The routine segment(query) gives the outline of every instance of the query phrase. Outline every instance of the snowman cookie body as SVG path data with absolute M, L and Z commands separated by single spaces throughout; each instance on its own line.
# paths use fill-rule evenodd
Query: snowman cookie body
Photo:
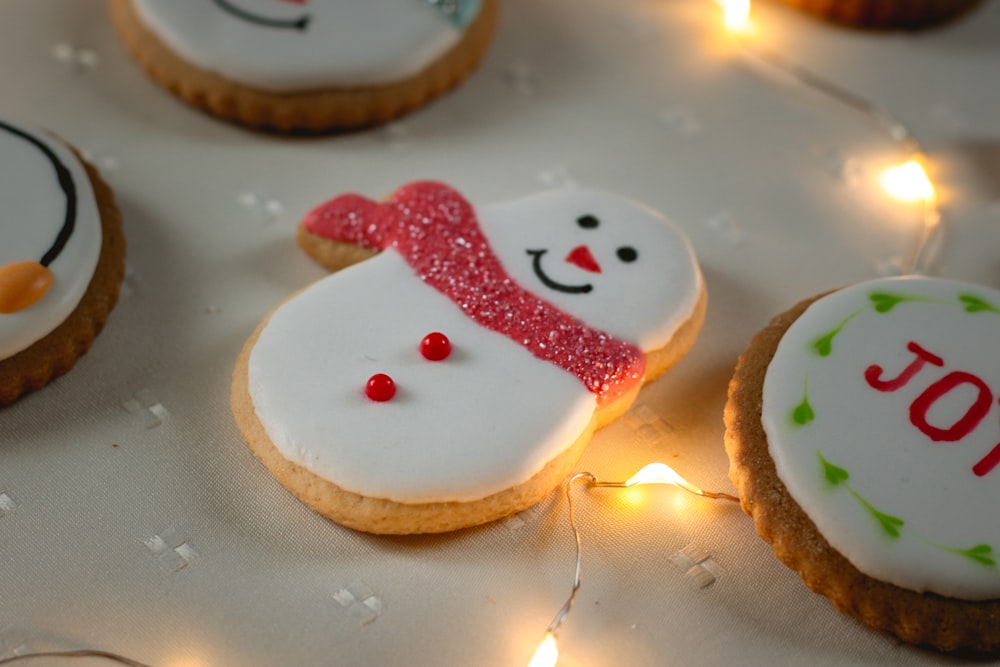
M 618 198 L 591 192 L 553 193 L 476 209 L 450 188 L 436 183 L 414 183 L 400 189 L 382 205 L 350 194 L 315 209 L 303 223 L 308 235 L 382 250 L 376 256 L 332 274 L 284 302 L 260 326 L 243 351 L 234 376 L 234 414 L 250 446 L 280 480 L 308 504 L 339 523 L 373 532 L 438 532 L 486 522 L 526 508 L 544 496 L 570 470 L 595 429 L 627 408 L 644 381 L 658 375 L 689 347 L 703 316 L 703 283 L 691 248 L 678 230 L 656 214 Z M 397 391 L 389 400 L 375 401 L 365 391 L 367 379 L 380 374 L 391 378 Z M 444 358 L 427 359 L 420 344 L 429 334 L 444 335 L 451 346 Z M 669 350 L 669 360 L 646 354 Z

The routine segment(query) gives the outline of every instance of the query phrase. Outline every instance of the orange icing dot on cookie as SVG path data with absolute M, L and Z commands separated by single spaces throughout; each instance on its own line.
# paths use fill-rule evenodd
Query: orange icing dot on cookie
M 0 313 L 9 314 L 24 310 L 38 301 L 47 293 L 53 282 L 53 275 L 50 269 L 35 261 L 29 260 L 23 260 L 0 267 Z

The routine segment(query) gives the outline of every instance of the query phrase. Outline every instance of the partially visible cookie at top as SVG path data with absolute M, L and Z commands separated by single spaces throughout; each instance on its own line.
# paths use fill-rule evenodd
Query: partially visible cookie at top
M 813 16 L 846 27 L 869 30 L 913 30 L 940 26 L 969 12 L 982 3 L 982 0 L 853 0 L 849 1 L 817 0 L 781 0 L 787 4 Z
M 232 386 L 232 412 L 248 446 L 278 480 L 308 506 L 343 525 L 373 533 L 433 533 L 479 525 L 525 509 L 545 497 L 570 472 L 596 429 L 625 412 L 644 384 L 660 376 L 691 348 L 705 315 L 705 287 L 693 250 L 680 229 L 652 210 L 611 194 L 584 190 L 555 191 L 490 205 L 474 205 L 449 185 L 415 181 L 400 188 L 382 202 L 352 193 L 339 196 L 313 209 L 300 224 L 300 242 L 309 253 L 336 272 L 278 304 L 249 338 L 236 362 Z
M 1000 449 L 1000 291 L 956 281 L 911 277 L 869 281 L 803 302 L 779 316 L 756 335 L 737 365 L 724 415 L 731 477 L 758 531 L 785 564 L 798 572 L 809 587 L 829 598 L 838 609 L 906 641 L 948 651 L 995 653 L 1000 649 Z
M 68 145 L 44 131 L 0 119 L 0 199 L 4 212 L 0 220 L 0 405 L 6 405 L 68 371 L 90 347 L 117 301 L 119 286 L 124 274 L 125 241 L 120 216 L 110 189 L 95 170 Z
M 127 49 L 154 80 L 190 104 L 220 118 L 257 129 L 289 133 L 313 133 L 357 129 L 383 123 L 415 109 L 455 87 L 474 70 L 486 52 L 497 23 L 499 0 L 202 0 L 194 3 L 171 0 L 108 0 L 112 19 Z

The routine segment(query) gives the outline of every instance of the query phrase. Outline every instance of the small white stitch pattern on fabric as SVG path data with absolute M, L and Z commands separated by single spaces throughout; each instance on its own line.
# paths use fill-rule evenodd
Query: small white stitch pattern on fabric
M 198 557 L 198 553 L 187 539 L 178 535 L 175 529 L 169 528 L 161 533 L 152 535 L 142 542 L 156 557 L 158 562 L 166 569 L 172 572 L 176 572 L 185 568 Z
M 29 652 L 29 648 L 25 637 L 24 632 L 12 626 L 0 626 L 0 658 L 10 658 L 23 655 Z
M 278 197 L 265 193 L 261 193 L 253 190 L 249 190 L 240 194 L 237 199 L 241 206 L 254 213 L 260 218 L 269 223 L 277 221 L 283 214 L 285 210 L 284 204 Z
M 17 503 L 13 497 L 9 492 L 0 492 L 0 518 L 13 513 L 17 506 Z
M 623 417 L 622 422 L 643 443 L 650 445 L 660 442 L 663 437 L 669 435 L 674 431 L 673 427 L 658 415 L 655 410 L 645 404 L 639 404 Z
M 161 403 L 150 389 L 141 389 L 122 403 L 123 408 L 128 412 L 143 419 L 145 428 L 150 429 L 160 426 L 170 415 L 169 410 Z
M 92 164 L 97 165 L 103 174 L 112 173 L 118 170 L 120 162 L 117 156 L 102 149 L 83 149 L 81 152 L 86 160 Z
M 367 583 L 359 579 L 334 593 L 333 598 L 342 608 L 362 625 L 367 625 L 373 622 L 380 616 L 384 609 L 384 604 Z
M 551 167 L 545 168 L 538 172 L 536 179 L 542 186 L 554 189 L 576 187 L 578 183 L 566 168 L 562 166 L 557 165 Z
M 508 517 L 502 521 L 503 525 L 512 532 L 520 530 L 534 521 L 539 511 L 537 506 L 533 506 L 517 514 Z
M 402 151 L 408 149 L 412 144 L 413 138 L 413 134 L 409 124 L 401 121 L 397 121 L 386 124 L 378 132 L 379 139 L 391 149 L 395 151 Z
M 738 246 L 743 244 L 745 240 L 745 236 L 743 226 L 733 213 L 727 210 L 722 210 L 709 217 L 705 222 L 705 226 L 714 234 L 722 240 L 734 246 Z
M 693 580 L 699 588 L 705 588 L 714 583 L 719 577 L 722 571 L 721 567 L 713 560 L 709 554 L 695 544 L 690 544 L 685 547 L 670 557 L 671 562 Z
M 130 297 L 136 293 L 138 285 L 138 280 L 133 269 L 130 264 L 126 260 L 125 273 L 119 292 L 121 298 Z
M 93 69 L 99 64 L 99 58 L 94 50 L 84 47 L 78 47 L 67 42 L 59 42 L 52 47 L 51 53 L 53 58 L 59 63 L 68 67 L 71 67 L 78 71 Z
M 501 78 L 505 84 L 509 86 L 515 93 L 523 97 L 530 97 L 536 94 L 538 87 L 537 79 L 533 67 L 529 62 L 519 59 L 513 61 L 505 68 L 501 71 Z

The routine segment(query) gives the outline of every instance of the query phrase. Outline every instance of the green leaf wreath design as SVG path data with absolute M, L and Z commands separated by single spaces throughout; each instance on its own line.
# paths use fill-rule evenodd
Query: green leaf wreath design
M 946 549 L 949 551 L 958 555 L 964 556 L 988 567 L 996 567 L 996 562 L 993 557 L 994 553 L 992 547 L 987 544 L 980 544 L 968 549 Z
M 817 456 L 821 465 L 824 479 L 829 485 L 846 489 L 851 495 L 874 519 L 884 533 L 894 540 L 900 538 L 906 525 L 904 520 L 896 516 L 884 512 L 878 509 L 849 484 L 850 474 L 846 469 L 831 463 L 823 456 L 821 452 L 817 450 Z M 921 541 L 942 551 L 964 557 L 985 566 L 995 568 L 997 564 L 992 546 L 984 543 L 965 549 L 938 544 L 920 537 L 915 536 Z
M 819 356 L 824 357 L 829 356 L 832 351 L 832 346 L 833 338 L 839 333 L 843 326 L 843 323 L 842 325 L 829 332 L 818 339 L 814 342 L 812 347 Z
M 802 402 L 792 410 L 791 416 L 794 423 L 798 425 L 803 426 L 809 423 L 815 419 L 815 413 L 808 399 L 808 375 L 804 383 Z
M 842 483 L 846 483 L 849 479 L 849 473 L 844 469 L 834 465 L 827 461 L 819 451 L 816 452 L 823 468 L 825 478 L 830 484 L 835 486 Z
M 801 426 L 804 426 L 815 419 L 815 413 L 809 402 L 807 397 L 804 397 L 802 402 L 793 409 L 792 414 L 792 418 L 795 423 Z
M 876 520 L 886 534 L 894 539 L 900 537 L 900 530 L 906 523 L 898 517 L 888 514 L 877 509 L 848 483 L 850 478 L 848 471 L 829 462 L 818 450 L 817 455 L 821 463 L 826 481 L 833 486 L 843 486 Z
M 881 314 L 890 313 L 899 303 L 910 302 L 937 303 L 946 304 L 951 302 L 936 299 L 932 297 L 881 292 L 871 292 L 868 296 L 868 303 L 851 313 L 832 329 L 815 338 L 809 348 L 822 359 L 832 355 L 834 339 L 853 319 L 870 308 Z M 957 300 L 963 307 L 964 312 L 973 313 L 985 312 L 1000 315 L 1000 308 L 981 297 L 970 293 L 956 293 Z M 813 409 L 804 398 L 803 403 L 793 409 L 793 415 L 798 415 L 800 410 L 803 416 L 808 414 L 809 418 L 802 422 L 795 418 L 797 424 L 807 424 L 814 416 Z
M 988 312 L 1000 315 L 1000 309 L 981 298 L 975 295 L 969 294 L 959 294 L 958 298 L 961 303 L 965 304 L 965 311 L 969 313 Z
M 850 472 L 828 461 L 821 452 L 817 451 L 823 478 L 828 485 L 845 489 L 874 520 L 880 530 L 893 540 L 899 539 L 905 530 L 914 538 L 942 551 L 960 556 L 986 567 L 997 568 L 997 555 L 992 546 L 984 543 L 967 548 L 952 547 L 936 543 L 912 532 L 903 519 L 880 510 L 850 485 Z M 870 292 L 867 303 L 851 313 L 833 328 L 814 339 L 810 347 L 811 351 L 820 358 L 828 358 L 834 350 L 834 340 L 851 321 L 870 308 L 880 314 L 890 313 L 900 304 L 906 302 L 916 302 L 950 304 L 956 302 L 939 300 L 932 297 L 881 292 Z M 973 293 L 956 293 L 957 302 L 966 314 L 986 313 L 1000 315 L 1000 307 Z M 806 426 L 815 420 L 816 413 L 808 394 L 808 370 L 803 385 L 802 401 L 791 410 L 791 419 L 797 426 Z
M 898 304 L 908 299 L 904 296 L 885 293 L 876 293 L 869 294 L 869 299 L 875 311 L 879 313 L 888 313 Z

